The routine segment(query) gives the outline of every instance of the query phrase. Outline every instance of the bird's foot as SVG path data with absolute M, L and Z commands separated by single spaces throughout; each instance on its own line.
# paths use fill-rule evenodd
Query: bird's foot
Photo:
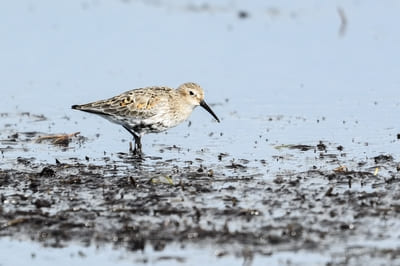
M 134 149 L 132 152 L 133 155 L 139 158 L 143 158 L 144 155 L 142 151 L 138 149 Z
M 132 142 L 129 142 L 130 146 L 129 150 L 131 154 L 135 157 L 139 159 L 143 159 L 144 158 L 143 155 L 144 155 L 140 146 L 136 145 L 134 146 L 136 147 L 132 148 Z

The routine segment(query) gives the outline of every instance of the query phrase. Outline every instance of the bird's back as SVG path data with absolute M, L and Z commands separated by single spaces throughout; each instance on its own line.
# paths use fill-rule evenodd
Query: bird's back
M 100 115 L 105 118 L 115 123 L 128 126 L 129 127 L 136 130 L 140 130 L 140 127 L 146 128 L 150 124 L 158 124 L 158 128 L 147 128 L 147 132 L 156 132 L 164 130 L 161 124 L 164 116 L 171 112 L 171 104 L 176 96 L 176 90 L 168 87 L 145 87 L 147 88 L 134 89 L 108 99 L 81 105 L 75 105 L 71 108 L 83 111 Z

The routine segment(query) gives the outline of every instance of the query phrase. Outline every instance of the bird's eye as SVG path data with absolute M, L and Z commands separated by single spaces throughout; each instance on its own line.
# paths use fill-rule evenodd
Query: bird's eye
M 194 92 L 193 91 L 189 91 L 189 93 L 192 97 L 194 94 Z

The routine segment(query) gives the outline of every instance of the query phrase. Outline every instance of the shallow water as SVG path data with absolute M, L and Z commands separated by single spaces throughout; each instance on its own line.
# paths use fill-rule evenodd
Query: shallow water
M 44 265 L 48 252 L 56 252 L 53 262 L 84 249 L 85 257 L 74 255 L 74 263 L 97 262 L 125 264 L 138 260 L 153 264 L 181 263 L 196 264 L 200 256 L 211 264 L 231 263 L 261 265 L 266 263 L 287 264 L 363 263 L 364 256 L 376 263 L 397 262 L 399 249 L 398 198 L 397 194 L 399 133 L 398 125 L 400 76 L 398 63 L 400 38 L 398 31 L 400 7 L 398 1 L 349 1 L 283 3 L 228 1 L 209 2 L 187 1 L 121 1 L 9 2 L 0 9 L 0 33 L 6 37 L 0 44 L 0 107 L 0 128 L 2 217 L 1 242 L 4 250 L 33 249 L 37 255 L 33 258 L 27 253 L 23 262 Z M 131 137 L 125 130 L 99 117 L 72 110 L 69 106 L 109 97 L 133 88 L 154 85 L 176 86 L 187 81 L 196 81 L 204 87 L 207 101 L 222 121 L 218 125 L 206 111 L 197 108 L 187 122 L 162 134 L 144 136 L 143 143 L 146 160 L 140 164 L 128 154 Z M 130 241 L 121 237 L 129 231 L 126 227 L 137 226 L 145 244 L 145 252 L 130 251 Z M 41 135 L 81 132 L 66 146 L 52 145 L 50 141 L 35 142 Z M 61 249 L 41 248 L 36 242 L 43 244 L 34 230 L 36 221 L 38 230 L 52 235 L 43 243 L 61 245 Z M 162 234 L 160 223 L 179 223 L 178 228 Z M 97 225 L 80 227 L 74 223 L 90 224 L 93 213 L 102 213 Z M 3 265 L 19 265 L 21 257 L 8 255 Z M 223 256 L 216 256 L 210 246 L 223 246 Z M 158 252 L 154 240 L 147 240 L 153 234 L 164 246 Z M 53 222 L 53 236 L 47 229 L 45 219 Z M 93 245 L 105 246 L 99 258 Z M 39 175 L 46 168 L 53 170 L 55 175 Z M 101 236 L 101 232 L 118 235 L 116 239 Z M 91 243 L 87 249 L 75 244 L 82 241 Z M 72 237 L 66 238 L 58 234 L 66 229 Z M 172 254 L 180 259 L 157 259 Z M 341 166 L 347 167 L 347 172 L 334 172 Z M 343 10 L 346 22 L 341 21 L 339 10 Z M 62 221 L 57 218 L 61 213 L 68 214 Z M 14 239 L 33 239 L 37 242 L 18 241 Z M 119 214 L 129 221 L 117 220 Z M 110 258 L 123 257 L 116 262 Z

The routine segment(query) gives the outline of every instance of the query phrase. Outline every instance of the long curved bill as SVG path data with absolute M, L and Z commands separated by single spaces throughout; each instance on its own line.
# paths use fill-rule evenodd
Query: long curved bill
M 200 103 L 200 107 L 201 106 L 206 110 L 215 118 L 217 122 L 220 122 L 219 118 L 216 115 L 212 110 L 206 103 L 203 99 Z

